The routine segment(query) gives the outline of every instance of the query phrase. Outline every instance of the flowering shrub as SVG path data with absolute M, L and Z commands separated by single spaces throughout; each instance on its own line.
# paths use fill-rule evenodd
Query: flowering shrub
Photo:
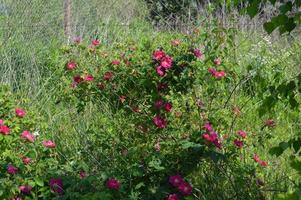
M 266 115 L 261 118 L 250 116 L 243 108 L 246 103 L 257 104 L 258 100 L 244 90 L 246 86 L 244 80 L 247 76 L 237 69 L 235 60 L 232 56 L 234 42 L 226 30 L 218 30 L 209 33 L 196 30 L 190 34 L 159 34 L 154 37 L 143 37 L 138 42 L 130 40 L 108 47 L 100 40 L 83 41 L 77 37 L 72 45 L 60 49 L 62 53 L 52 69 L 56 80 L 51 86 L 56 88 L 56 105 L 68 108 L 73 129 L 54 130 L 59 134 L 63 131 L 70 132 L 72 141 L 80 134 L 80 149 L 73 148 L 67 157 L 59 140 L 47 136 L 47 127 L 41 126 L 40 121 L 30 110 L 15 105 L 7 91 L 1 93 L 0 124 L 1 155 L 1 174 L 5 175 L 0 181 L 4 186 L 0 190 L 2 196 L 15 199 L 34 198 L 84 199 L 256 199 L 266 197 L 263 188 L 266 183 L 266 172 L 274 164 L 262 149 L 264 141 L 270 139 L 274 130 L 278 128 L 278 122 L 270 115 Z
M 107 47 L 101 43 L 94 45 L 93 41 L 86 43 L 82 41 L 63 48 L 61 74 L 57 102 L 70 104 L 77 108 L 78 114 L 85 113 L 87 109 L 94 108 L 96 113 L 108 110 L 114 116 L 112 125 L 103 125 L 103 127 L 111 127 L 107 129 L 101 127 L 87 130 L 91 136 L 108 138 L 93 140 L 94 145 L 98 146 L 98 150 L 91 146 L 94 155 L 107 156 L 106 152 L 110 152 L 111 160 L 104 161 L 101 167 L 95 166 L 100 170 L 104 170 L 108 177 L 116 177 L 107 179 L 105 185 L 109 190 L 108 194 L 125 199 L 127 194 L 144 199 L 191 199 L 195 196 L 206 199 L 206 195 L 216 196 L 215 191 L 227 189 L 227 194 L 220 192 L 223 198 L 244 198 L 257 198 L 261 195 L 260 188 L 257 182 L 265 167 L 269 167 L 269 162 L 262 159 L 254 159 L 255 152 L 252 145 L 258 141 L 257 136 L 249 137 L 250 133 L 241 129 L 253 131 L 259 130 L 262 126 L 262 120 L 257 120 L 253 128 L 247 125 L 241 117 L 241 111 L 234 101 L 232 88 L 236 88 L 242 75 L 235 68 L 235 63 L 231 58 L 231 46 L 233 42 L 227 35 L 221 36 L 219 31 L 210 34 L 197 31 L 189 35 L 176 35 L 160 34 L 155 38 L 142 38 L 140 42 L 127 42 L 111 47 Z M 213 177 L 220 177 L 220 183 L 216 183 Z M 110 124 L 105 116 L 102 121 Z M 221 40 L 213 40 L 214 37 L 221 37 Z M 240 123 L 234 121 L 238 118 Z M 208 190 L 213 192 L 208 195 Z M 259 174 L 253 173 L 258 170 Z M 206 184 L 201 182 L 206 180 Z

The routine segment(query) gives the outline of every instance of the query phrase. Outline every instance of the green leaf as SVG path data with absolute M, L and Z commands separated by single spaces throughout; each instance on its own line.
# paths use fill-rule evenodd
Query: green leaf
M 40 178 L 37 177 L 33 180 L 35 180 L 35 183 L 39 186 L 43 187 L 44 185 L 44 181 Z
M 247 14 L 252 18 L 256 16 L 259 10 L 257 4 L 254 4 L 250 6 L 247 8 Z
M 274 147 L 269 150 L 269 153 L 272 155 L 274 155 L 278 157 L 284 152 L 283 148 L 282 148 L 278 146 L 276 147 Z
M 270 34 L 278 27 L 276 26 L 271 22 L 265 22 L 267 23 L 263 23 L 265 24 L 263 25 L 265 30 L 268 34 Z
M 288 2 L 285 4 L 280 6 L 279 9 L 282 14 L 288 13 L 287 12 L 292 10 L 292 6 L 293 6 L 292 2 L 288 1 L 290 2 Z
M 295 152 L 296 153 L 300 150 L 301 146 L 301 138 L 299 138 L 293 142 L 292 145 Z

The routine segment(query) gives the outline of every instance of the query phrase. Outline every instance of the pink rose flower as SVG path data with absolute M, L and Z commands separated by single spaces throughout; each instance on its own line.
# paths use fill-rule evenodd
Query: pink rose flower
M 221 59 L 219 58 L 215 58 L 214 60 L 214 64 L 218 66 L 219 65 L 221 65 Z
M 214 75 L 215 78 L 222 78 L 226 76 L 226 73 L 223 71 L 217 71 Z
M 84 80 L 80 75 L 77 75 L 73 77 L 73 82 L 71 86 L 74 88 L 80 83 Z
M 156 100 L 154 104 L 154 106 L 156 109 L 160 109 L 163 105 L 164 103 L 162 99 L 158 99 L 160 100 Z
M 114 60 L 110 63 L 113 65 L 120 65 L 121 62 L 118 60 Z
M 9 135 L 10 133 L 10 128 L 8 126 L 4 125 L 0 125 L 0 133 L 4 135 Z
M 239 140 L 240 139 L 235 139 L 234 141 L 234 145 L 238 147 L 238 148 L 242 148 L 244 145 L 243 141 Z
M 169 200 L 179 200 L 179 199 L 176 194 L 169 194 L 168 199 Z
M 71 61 L 66 64 L 66 68 L 71 71 L 75 69 L 77 66 L 77 64 L 75 62 Z
M 32 161 L 32 159 L 28 157 L 23 157 L 22 160 L 25 165 L 27 165 L 31 163 Z
M 153 59 L 158 61 L 162 59 L 164 56 L 165 58 L 165 54 L 166 55 L 164 51 L 160 50 L 156 50 L 153 54 L 152 57 Z
M 167 124 L 166 120 L 159 115 L 156 115 L 153 119 L 154 124 L 159 128 L 161 129 L 166 128 Z
M 242 138 L 246 138 L 247 137 L 247 133 L 245 131 L 241 130 L 239 130 L 238 133 Z
M 88 82 L 95 80 L 94 79 L 94 77 L 90 74 L 88 74 L 84 76 L 84 80 Z
M 161 60 L 161 64 L 160 64 L 163 68 L 168 69 L 170 69 L 172 66 L 172 58 L 171 57 L 167 55 L 168 56 L 163 57 Z
M 161 66 L 157 66 L 156 69 L 156 73 L 161 77 L 165 76 L 166 72 L 166 69 L 165 68 Z
M 120 183 L 117 179 L 111 178 L 107 180 L 106 185 L 108 189 L 113 190 L 119 190 L 120 186 Z
M 82 179 L 86 177 L 87 177 L 87 175 L 84 171 L 80 171 L 79 174 L 80 178 Z
M 4 120 L 0 119 L 0 126 L 3 125 L 4 125 Z
M 165 103 L 164 108 L 165 111 L 167 112 L 171 112 L 172 108 L 172 104 L 170 102 L 166 102 L 168 103 Z
M 60 195 L 64 193 L 63 187 L 63 183 L 61 179 L 59 178 L 52 178 L 51 180 L 50 178 L 49 184 L 51 191 L 55 193 L 60 194 Z
M 100 41 L 96 39 L 93 39 L 95 40 L 91 40 L 93 41 L 91 42 L 93 46 L 97 46 L 100 45 Z
M 35 139 L 33 135 L 28 131 L 23 131 L 21 135 L 21 138 L 25 140 L 27 140 L 31 142 L 34 142 Z
M 260 166 L 265 167 L 269 164 L 265 161 L 261 160 L 257 154 L 254 154 L 253 156 L 253 160 L 259 164 Z
M 29 195 L 30 191 L 31 193 L 32 187 L 33 186 L 27 185 L 23 185 L 19 186 L 20 193 L 21 192 L 25 194 L 25 195 Z
M 177 187 L 182 183 L 184 182 L 183 178 L 179 175 L 173 175 L 175 176 L 170 176 L 169 178 L 169 182 L 172 186 Z
M 193 50 L 193 53 L 196 58 L 202 58 L 203 54 L 200 49 L 197 48 Z
M 186 182 L 182 182 L 179 186 L 178 188 L 181 194 L 185 196 L 187 196 L 191 194 L 192 192 L 192 188 L 190 184 Z
M 104 80 L 109 81 L 111 80 L 113 76 L 113 72 L 109 71 L 107 73 L 106 71 L 103 77 Z
M 26 112 L 21 108 L 16 108 L 15 111 L 17 117 L 22 118 L 26 115 Z
M 43 141 L 43 145 L 47 148 L 55 148 L 56 146 L 56 145 L 53 141 L 49 140 L 45 140 L 47 141 Z
M 14 166 L 10 164 L 7 166 L 7 173 L 14 175 L 15 174 L 18 172 L 18 168 L 17 168 Z

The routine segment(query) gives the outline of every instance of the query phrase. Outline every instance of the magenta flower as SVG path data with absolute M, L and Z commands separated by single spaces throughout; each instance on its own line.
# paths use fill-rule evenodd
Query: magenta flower
M 22 160 L 25 165 L 27 165 L 31 163 L 32 161 L 32 159 L 28 157 L 23 157 Z
M 64 190 L 63 189 L 63 183 L 61 179 L 59 178 L 52 178 L 51 180 L 50 178 L 49 184 L 51 191 L 55 193 L 60 194 L 60 195 L 63 194 Z
M 85 171 L 80 171 L 79 174 L 80 178 L 82 179 L 88 176 L 87 175 L 85 172 Z
M 214 60 L 214 64 L 218 66 L 219 65 L 221 65 L 221 59 L 219 58 L 215 58 Z
M 49 140 L 45 140 L 47 141 L 43 141 L 43 145 L 47 148 L 55 148 L 56 146 L 56 145 L 53 141 Z
M 0 133 L 4 135 L 9 135 L 10 133 L 10 128 L 8 126 L 4 125 L 0 125 Z
M 74 88 L 80 83 L 84 80 L 80 75 L 77 75 L 73 77 L 73 81 L 72 86 Z
M 31 142 L 34 142 L 35 139 L 33 135 L 28 131 L 23 131 L 21 135 L 21 138 L 25 140 L 27 140 Z
M 159 115 L 156 115 L 153 119 L 154 124 L 159 128 L 161 129 L 166 128 L 167 124 L 166 120 Z
M 184 182 L 183 178 L 179 175 L 173 175 L 175 176 L 170 176 L 169 178 L 169 182 L 172 186 L 177 187 L 182 183 Z
M 215 78 L 222 78 L 226 76 L 226 73 L 223 71 L 217 71 L 214 75 Z
M 165 54 L 166 55 L 164 51 L 160 50 L 156 50 L 153 54 L 152 57 L 153 59 L 158 61 L 162 59 L 164 56 L 165 58 Z
M 22 118 L 26 115 L 26 113 L 23 109 L 19 108 L 16 108 L 15 111 L 17 117 Z
M 97 46 L 100 45 L 100 41 L 96 39 L 93 39 L 95 40 L 91 40 L 93 41 L 91 42 L 93 46 Z
M 269 164 L 265 161 L 261 160 L 257 154 L 254 154 L 253 156 L 253 160 L 259 164 L 260 166 L 265 167 Z
M 158 99 L 160 100 L 156 100 L 154 104 L 154 106 L 156 109 L 160 109 L 163 105 L 164 103 L 162 99 Z
M 192 192 L 192 188 L 190 184 L 186 182 L 182 182 L 179 186 L 178 188 L 181 194 L 185 196 L 187 196 L 191 194 Z
M 14 175 L 15 174 L 18 172 L 18 168 L 17 168 L 14 166 L 10 164 L 7 166 L 7 173 Z
M 258 162 L 260 165 L 260 166 L 265 167 L 269 164 L 265 161 L 261 160 Z
M 84 80 L 88 82 L 95 80 L 94 79 L 94 77 L 90 74 L 88 74 L 84 76 Z
M 238 147 L 238 148 L 242 148 L 244 145 L 243 141 L 239 140 L 240 139 L 235 139 L 234 141 L 234 145 Z
M 164 108 L 165 111 L 167 112 L 171 112 L 172 108 L 172 104 L 170 102 L 166 102 L 168 103 L 165 103 Z
M 212 125 L 208 122 L 206 122 L 203 127 L 209 132 L 212 132 L 213 130 Z
M 171 57 L 167 55 L 168 56 L 163 57 L 161 60 L 161 64 L 160 64 L 163 68 L 168 69 L 170 69 L 172 66 L 172 58 Z
M 114 60 L 110 63 L 113 65 L 120 65 L 121 62 L 118 60 Z
M 109 71 L 107 73 L 106 71 L 103 77 L 104 80 L 109 81 L 111 80 L 113 76 L 113 72 Z
M 245 131 L 241 130 L 239 130 L 238 133 L 242 138 L 246 138 L 247 137 L 247 133 Z
M 33 186 L 27 185 L 21 185 L 23 186 L 19 186 L 20 193 L 21 192 L 25 194 L 25 195 L 29 195 L 30 191 L 31 193 L 32 187 Z
M 166 72 L 166 69 L 165 68 L 161 66 L 157 66 L 156 69 L 157 74 L 161 77 L 165 76 Z
M 259 162 L 260 159 L 258 155 L 256 154 L 253 155 L 253 159 L 255 162 Z
M 208 72 L 212 75 L 213 75 L 217 72 L 216 69 L 212 68 L 208 68 Z
M 218 137 L 217 133 L 213 131 L 212 132 L 203 134 L 202 136 L 203 138 L 204 139 L 209 142 L 211 143 L 218 148 L 221 149 L 222 145 L 220 139 Z
M 111 178 L 107 180 L 106 185 L 108 189 L 113 190 L 119 190 L 120 186 L 120 183 L 117 179 Z
M 0 126 L 3 125 L 4 125 L 4 120 L 0 119 Z
M 197 48 L 193 50 L 193 53 L 196 58 L 200 58 L 204 55 L 203 54 L 200 49 Z
M 169 194 L 168 199 L 169 200 L 179 200 L 179 199 L 176 194 Z
M 75 62 L 71 61 L 66 64 L 66 68 L 71 71 L 72 70 L 74 70 L 77 66 L 77 64 Z

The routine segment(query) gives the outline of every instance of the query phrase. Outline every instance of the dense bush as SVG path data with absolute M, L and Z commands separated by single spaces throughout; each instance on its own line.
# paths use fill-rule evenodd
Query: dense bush
M 1 183 L 0 192 L 4 199 L 134 199 L 255 199 L 276 198 L 277 193 L 290 189 L 292 185 L 282 170 L 276 170 L 280 161 L 267 154 L 266 147 L 271 145 L 278 132 L 286 130 L 281 120 L 298 120 L 298 114 L 293 105 L 289 115 L 282 111 L 291 101 L 283 98 L 268 109 L 261 108 L 268 106 L 262 99 L 268 98 L 274 90 L 268 86 L 286 84 L 285 77 L 281 76 L 282 83 L 277 79 L 279 67 L 274 67 L 275 72 L 271 72 L 263 65 L 251 65 L 245 69 L 238 68 L 233 30 L 214 27 L 210 30 L 194 30 L 190 35 L 167 33 L 149 35 L 145 34 L 138 40 L 128 39 L 115 45 L 107 46 L 97 39 L 87 42 L 78 38 L 69 46 L 62 47 L 59 54 L 54 54 L 49 62 L 49 69 L 53 74 L 45 88 L 52 92 L 54 87 L 55 105 L 58 109 L 65 108 L 71 123 L 65 125 L 63 120 L 55 123 L 51 129 L 43 122 L 45 117 L 42 113 L 21 109 L 14 104 L 14 98 L 7 89 L 1 88 L 0 108 L 1 168 Z M 291 146 L 294 151 L 293 167 L 298 170 L 299 139 L 295 138 L 274 148 L 270 153 L 279 155 Z M 65 132 L 71 135 L 69 141 L 60 141 L 57 136 Z M 299 102 L 298 96 L 290 93 L 289 97 Z M 295 193 L 287 198 L 298 198 L 297 189 Z M 73 146 L 78 141 L 80 148 Z M 268 111 L 275 111 L 279 114 L 272 114 Z M 276 191 L 269 194 L 271 188 Z M 295 123 L 291 129 L 298 127 Z

